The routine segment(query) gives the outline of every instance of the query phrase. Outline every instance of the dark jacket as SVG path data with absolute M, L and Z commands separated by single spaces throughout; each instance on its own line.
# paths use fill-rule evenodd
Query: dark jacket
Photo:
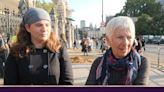
M 134 80 L 133 85 L 144 85 L 148 83 L 148 78 L 149 74 L 148 76 L 149 70 L 149 63 L 145 57 L 141 56 L 141 65 L 139 67 L 136 79 Z M 96 59 L 92 65 L 91 68 L 88 78 L 86 82 L 86 85 L 97 85 L 96 80 L 96 70 L 100 62 L 101 58 L 102 57 L 100 57 Z M 112 71 L 110 77 L 112 79 L 108 79 L 110 80 L 110 84 L 113 85 L 118 85 L 120 84 L 116 84 L 120 81 L 121 78 L 122 80 L 122 75 L 124 75 L 127 73 L 120 71 L 116 71 L 118 72 Z
M 4 40 L 1 36 L 0 41 L 0 77 L 3 77 L 4 75 L 4 63 L 6 60 L 9 54 L 9 48 L 7 44 L 7 42 L 6 44 Z
M 60 52 L 58 53 L 53 53 L 46 49 L 36 49 L 29 53 L 31 54 L 29 55 L 24 58 L 17 60 L 11 55 L 10 54 L 5 65 L 5 70 L 4 83 L 5 85 L 9 85 L 14 84 L 19 85 L 23 84 L 28 85 L 32 84 L 37 85 L 41 85 L 45 84 L 52 85 L 50 84 L 59 85 L 72 85 L 73 83 L 73 78 L 72 65 L 67 52 L 66 49 L 67 48 L 61 48 Z
M 3 38 L 0 38 L 0 62 L 5 62 L 9 54 L 9 49 L 8 45 L 4 40 Z

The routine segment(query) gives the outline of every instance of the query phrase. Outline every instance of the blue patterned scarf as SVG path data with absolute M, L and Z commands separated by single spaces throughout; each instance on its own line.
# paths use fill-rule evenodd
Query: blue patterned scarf
M 103 55 L 101 60 L 97 68 L 96 73 L 96 80 L 98 85 L 108 85 L 108 81 L 110 77 L 110 71 L 109 73 L 110 68 L 117 70 L 123 71 L 127 70 L 127 75 L 122 77 L 124 78 L 122 80 L 120 83 L 120 84 L 125 85 L 130 85 L 134 84 L 132 83 L 134 78 L 132 78 L 132 77 L 134 73 L 134 71 L 137 72 L 138 66 L 139 66 L 141 62 L 141 58 L 139 54 L 135 51 L 137 50 L 132 49 L 128 55 L 122 59 L 119 59 L 119 60 L 114 57 L 112 53 L 112 49 L 110 47 L 109 51 L 108 49 L 104 55 Z M 118 84 L 117 82 L 116 84 Z

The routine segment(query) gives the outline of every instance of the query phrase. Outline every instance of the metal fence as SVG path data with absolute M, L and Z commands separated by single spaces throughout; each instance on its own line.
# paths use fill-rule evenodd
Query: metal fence
M 12 35 L 13 34 L 18 30 L 20 23 L 22 19 L 17 13 L 16 15 L 14 11 L 10 11 L 9 9 L 5 8 L 4 9 L 0 9 L 0 32 L 3 33 L 7 34 L 8 33 Z
M 147 51 L 143 52 L 143 55 L 147 57 L 150 62 L 154 65 L 155 65 L 159 68 L 160 66 L 160 68 L 164 67 L 164 44 L 160 45 L 146 45 L 146 50 Z

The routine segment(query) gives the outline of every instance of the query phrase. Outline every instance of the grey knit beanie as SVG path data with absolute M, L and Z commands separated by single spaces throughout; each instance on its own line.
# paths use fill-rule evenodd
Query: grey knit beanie
M 23 23 L 26 24 L 31 24 L 37 22 L 41 20 L 47 20 L 51 22 L 51 19 L 49 14 L 48 13 L 48 12 L 41 8 L 30 8 L 25 14 L 23 18 Z

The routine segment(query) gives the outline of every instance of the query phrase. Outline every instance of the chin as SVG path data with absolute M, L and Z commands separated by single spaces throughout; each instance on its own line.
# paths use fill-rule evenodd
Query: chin
M 48 40 L 48 37 L 41 37 L 42 40 Z
M 44 42 L 48 40 L 49 39 L 40 39 L 40 41 Z
M 125 57 L 129 54 L 127 53 L 123 53 L 119 56 Z

